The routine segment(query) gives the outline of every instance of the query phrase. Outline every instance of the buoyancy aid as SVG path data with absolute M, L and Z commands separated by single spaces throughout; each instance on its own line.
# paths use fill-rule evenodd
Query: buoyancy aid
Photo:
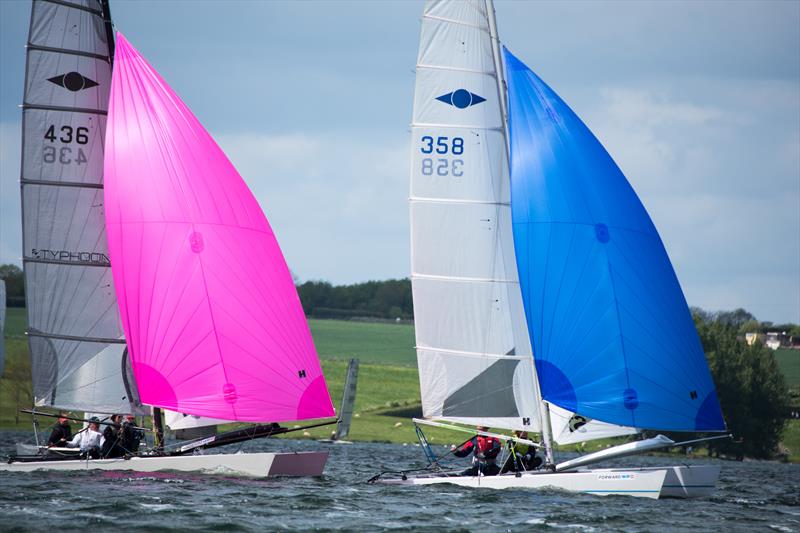
M 453 454 L 458 457 L 465 457 L 474 452 L 475 459 L 481 462 L 488 462 L 493 463 L 495 459 L 501 450 L 501 445 L 499 439 L 489 436 L 480 435 L 475 437 L 457 449 Z

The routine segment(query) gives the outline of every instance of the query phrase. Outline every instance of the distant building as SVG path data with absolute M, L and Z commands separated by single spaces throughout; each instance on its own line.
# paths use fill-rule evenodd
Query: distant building
M 783 346 L 790 347 L 790 338 L 786 332 L 766 332 L 766 339 L 764 343 L 769 349 L 776 350 Z
M 764 333 L 745 333 L 745 340 L 748 345 L 752 346 L 757 343 L 764 343 L 765 337 Z

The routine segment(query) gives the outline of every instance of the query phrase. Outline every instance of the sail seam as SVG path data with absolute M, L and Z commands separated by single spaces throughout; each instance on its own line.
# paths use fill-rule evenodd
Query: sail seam
M 416 65 L 416 69 L 423 68 L 448 71 L 461 72 L 472 73 L 477 74 L 486 75 L 490 77 L 495 78 L 494 72 L 475 69 L 471 69 L 460 67 L 441 66 L 437 65 L 423 64 L 419 63 Z
M 126 344 L 125 339 L 108 338 L 98 337 L 90 337 L 47 333 L 39 331 L 26 331 L 26 335 L 30 337 L 38 337 L 65 340 L 71 340 L 85 342 L 90 342 L 112 344 Z
M 457 25 L 469 27 L 477 29 L 484 33 L 489 34 L 488 30 L 481 25 L 471 23 L 443 17 L 432 15 L 427 14 L 423 14 L 423 19 L 427 19 L 455 24 Z
M 507 360 L 518 360 L 524 362 L 528 362 L 531 358 L 529 354 L 511 356 L 504 354 L 500 354 L 485 352 L 474 352 L 458 350 L 421 346 L 418 345 L 414 347 L 418 351 L 434 351 L 447 354 L 459 355 L 463 356 L 479 358 L 489 357 Z
M 88 7 L 73 3 L 62 0 L 38 0 L 42 2 L 53 4 L 76 9 L 91 13 L 98 16 L 102 16 L 103 15 L 102 11 L 92 9 Z
M 29 43 L 27 47 L 29 51 L 37 51 L 58 53 L 91 58 L 108 62 L 109 60 L 107 56 L 93 53 L 70 49 L 51 47 L 42 46 Z
M 41 185 L 46 186 L 69 187 L 87 188 L 98 189 L 103 189 L 103 183 L 91 183 L 68 181 L 42 180 L 35 180 L 22 178 L 20 181 L 21 185 Z
M 472 277 L 450 276 L 445 276 L 424 274 L 412 273 L 412 279 L 426 279 L 446 281 L 480 282 L 493 283 L 500 283 L 519 284 L 518 280 L 509 279 L 493 278 Z
M 447 128 L 470 129 L 474 130 L 493 131 L 503 131 L 503 127 L 489 127 L 467 124 L 456 124 L 434 123 L 430 123 L 412 122 L 411 127 Z
M 440 198 L 418 197 L 413 196 L 408 198 L 410 202 L 427 203 L 447 203 L 454 204 L 475 205 L 473 204 L 484 205 L 510 206 L 510 202 L 500 202 L 488 200 L 476 200 L 458 199 Z
M 107 111 L 97 109 L 83 108 L 77 108 L 58 106 L 52 106 L 37 104 L 22 103 L 22 110 L 34 110 L 57 111 L 92 114 L 103 115 L 107 115 Z

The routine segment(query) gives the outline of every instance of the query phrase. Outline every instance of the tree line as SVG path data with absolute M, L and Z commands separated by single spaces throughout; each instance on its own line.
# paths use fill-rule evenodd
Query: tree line
M 413 318 L 413 306 L 410 280 L 406 278 L 381 281 L 371 281 L 349 285 L 334 285 L 325 281 L 307 281 L 297 286 L 298 292 L 305 314 L 310 317 L 321 318 L 349 318 L 356 317 L 409 320 Z

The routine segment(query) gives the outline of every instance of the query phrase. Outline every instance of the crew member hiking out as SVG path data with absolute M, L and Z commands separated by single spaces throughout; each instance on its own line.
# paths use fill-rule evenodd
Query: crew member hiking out
M 463 476 L 472 476 L 481 475 L 488 476 L 497 475 L 500 471 L 496 459 L 502 448 L 499 440 L 495 437 L 480 435 L 480 433 L 453 451 L 453 454 L 457 457 L 466 457 L 473 453 L 472 466 L 460 474 Z M 489 428 L 485 426 L 477 426 L 478 432 L 486 432 Z

